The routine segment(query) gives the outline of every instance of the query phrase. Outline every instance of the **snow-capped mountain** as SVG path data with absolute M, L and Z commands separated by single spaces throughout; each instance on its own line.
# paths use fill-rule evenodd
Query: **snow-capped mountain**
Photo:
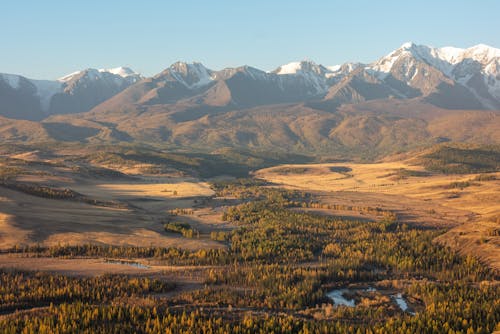
M 141 75 L 124 66 L 111 69 L 88 69 L 72 73 L 56 80 L 36 80 L 13 74 L 0 74 L 0 114 L 7 115 L 13 118 L 40 119 L 52 114 L 81 112 L 89 110 L 93 107 L 116 94 L 120 91 L 142 79 Z
M 329 86 L 328 79 L 329 78 L 334 76 L 334 72 L 322 65 L 319 65 L 311 61 L 305 61 L 293 62 L 281 66 L 274 71 L 272 71 L 282 77 L 282 80 L 300 80 L 304 86 L 310 87 L 310 95 L 316 95 L 323 94 L 327 91 Z
M 7 84 L 11 89 L 16 90 L 26 90 L 30 92 L 34 92 L 35 96 L 40 99 L 41 108 L 44 110 L 48 110 L 50 103 L 50 98 L 55 94 L 61 91 L 61 83 L 57 81 L 43 80 L 36 80 L 28 79 L 24 77 L 19 75 L 9 74 L 0 73 L 0 80 Z
M 170 83 L 175 82 L 182 84 L 184 87 L 192 91 L 196 91 L 203 87 L 206 87 L 215 82 L 228 80 L 232 82 L 240 81 L 246 79 L 266 85 L 274 86 L 284 92 L 288 90 L 300 90 L 299 95 L 303 97 L 314 97 L 319 96 L 325 93 L 333 82 L 340 77 L 345 75 L 358 66 L 354 64 L 349 64 L 344 66 L 340 66 L 335 70 L 331 70 L 322 65 L 319 65 L 311 61 L 301 61 L 284 65 L 273 71 L 268 72 L 249 66 L 243 66 L 235 68 L 227 68 L 217 71 L 212 70 L 197 62 L 191 63 L 177 62 L 159 74 L 154 77 L 154 80 L 163 80 Z
M 19 75 L 9 74 L 0 74 L 0 115 L 12 118 L 23 119 L 40 119 L 44 117 L 43 109 L 48 110 L 50 103 L 50 99 L 60 88 L 61 84 L 56 81 L 35 80 L 31 80 Z
M 264 104 L 269 104 L 304 101 L 313 98 L 319 98 L 326 93 L 332 79 L 338 73 L 329 70 L 325 67 L 309 61 L 298 62 L 294 71 L 285 72 L 277 70 L 268 72 L 249 66 L 244 66 L 233 68 L 227 68 L 217 71 L 209 69 L 200 63 L 193 63 L 177 62 L 153 77 L 139 84 L 141 88 L 135 87 L 123 94 L 137 95 L 136 90 L 145 93 L 137 102 L 149 105 L 167 104 L 174 103 L 182 99 L 195 98 L 202 104 L 209 100 L 217 105 L 230 105 L 240 107 L 246 107 Z M 131 97 L 125 97 L 121 93 L 115 100 L 131 101 Z M 115 105 L 115 101 L 111 103 Z
M 322 65 L 319 65 L 312 61 L 306 60 L 298 62 L 292 62 L 281 66 L 273 72 L 280 75 L 306 75 L 315 74 L 320 77 L 326 77 L 326 75 L 332 72 L 332 71 Z
M 341 65 L 327 66 L 327 68 L 330 72 L 331 73 L 326 73 L 326 77 L 330 79 L 335 79 L 333 82 L 335 83 L 352 72 L 358 68 L 366 66 L 364 64 L 357 62 L 349 62 Z
M 360 103 L 368 100 L 394 98 L 399 99 L 419 99 L 426 103 L 449 109 L 500 109 L 500 50 L 483 44 L 464 49 L 452 47 L 435 48 L 409 42 L 370 64 L 352 63 L 330 66 L 325 66 L 306 60 L 285 64 L 272 71 L 267 72 L 250 66 L 212 70 L 199 63 L 176 62 L 160 73 L 150 78 L 146 78 L 126 67 L 106 69 L 87 69 L 69 74 L 57 80 L 32 80 L 15 74 L 0 74 L 0 115 L 16 118 L 41 119 L 53 114 L 85 112 L 108 100 L 112 100 L 105 108 L 119 106 L 125 110 L 130 103 L 142 105 L 155 105 L 174 104 L 187 99 L 199 105 L 220 106 L 242 108 L 270 104 L 315 101 L 319 103 L 327 102 L 327 108 L 333 108 L 341 104 Z
M 141 79 L 142 77 L 140 74 L 132 70 L 131 68 L 127 67 L 116 67 L 118 68 L 104 69 L 99 69 L 99 72 L 105 72 L 113 74 L 118 75 L 124 78 L 133 77 L 137 79 Z
M 142 79 L 142 76 L 128 68 L 122 67 L 111 69 L 88 69 L 70 74 L 58 80 L 61 84 L 62 91 L 56 92 L 51 98 L 50 108 L 47 113 L 51 114 L 75 113 L 88 111 L 95 106 L 122 91 L 129 86 L 134 84 Z
M 272 78 L 272 77 L 269 73 L 251 66 L 245 65 L 240 67 L 232 68 L 225 68 L 219 71 L 214 72 L 214 78 L 217 80 L 226 80 L 236 75 L 242 75 L 253 79 L 254 80 L 266 80 Z
M 489 65 L 498 61 L 500 57 L 500 50 L 483 44 L 479 44 L 475 46 L 465 49 L 450 47 L 435 48 L 423 45 L 417 45 L 413 42 L 403 43 L 402 46 L 374 63 L 370 68 L 384 72 L 389 72 L 392 65 L 399 58 L 410 55 L 418 60 L 425 61 L 430 65 L 438 69 L 450 77 L 453 76 L 453 71 L 456 66 L 464 61 L 470 60 L 478 62 L 485 67 L 485 72 L 491 73 L 492 69 Z
M 60 78 L 56 81 L 63 82 L 68 82 L 72 80 L 77 77 L 81 77 L 85 76 L 91 80 L 98 80 L 102 79 L 106 76 L 113 75 L 123 79 L 127 79 L 137 81 L 141 79 L 141 75 L 135 72 L 127 67 L 116 67 L 118 68 L 106 69 L 93 69 L 91 68 L 79 71 L 74 72 Z
M 213 81 L 213 72 L 205 67 L 203 64 L 196 62 L 190 63 L 180 62 L 176 62 L 169 67 L 166 71 L 162 72 L 162 75 L 169 77 L 173 80 L 177 81 L 181 83 L 189 89 L 193 89 L 208 85 Z
M 478 45 L 465 49 L 450 47 L 434 48 L 409 42 L 377 61 L 367 66 L 366 70 L 383 80 L 390 75 L 413 87 L 419 88 L 426 94 L 430 87 L 429 83 L 450 80 L 451 85 L 460 85 L 466 87 L 471 94 L 487 109 L 500 109 L 500 50 L 483 44 Z

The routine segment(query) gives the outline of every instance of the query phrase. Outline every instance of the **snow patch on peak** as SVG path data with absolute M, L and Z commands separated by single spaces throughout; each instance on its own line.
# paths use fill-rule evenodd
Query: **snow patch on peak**
M 98 80 L 102 78 L 104 72 L 102 72 L 96 69 L 90 68 L 83 71 L 84 76 L 85 76 L 92 80 Z
M 406 54 L 411 55 L 420 60 L 425 60 L 433 65 L 436 61 L 444 61 L 453 65 L 469 58 L 484 64 L 491 62 L 494 59 L 500 57 L 500 50 L 484 44 L 480 44 L 466 49 L 447 46 L 447 47 L 436 48 L 423 45 L 417 45 L 412 42 L 402 44 L 404 45 L 392 52 L 387 56 L 382 58 L 381 60 L 393 57 L 399 57 Z
M 396 54 L 396 51 L 393 52 L 387 56 L 381 59 L 372 65 L 367 68 L 371 71 L 377 72 L 381 72 L 381 77 L 385 77 L 391 70 L 394 64 L 398 59 L 400 54 Z
M 120 77 L 124 78 L 132 76 L 140 76 L 140 74 L 134 71 L 128 67 L 116 67 L 118 68 L 104 69 L 100 69 L 97 71 L 101 72 L 105 72 L 120 76 Z
M 478 45 L 465 49 L 453 47 L 430 48 L 430 55 L 434 57 L 447 62 L 453 65 L 463 61 L 465 59 L 472 59 L 479 62 L 483 64 L 489 63 L 496 58 L 500 58 L 500 49 L 493 48 L 484 44 L 478 44 Z
M 438 69 L 449 76 L 453 68 L 449 61 L 447 60 L 457 56 L 461 52 L 453 48 L 447 48 L 443 50 L 433 48 L 423 45 L 418 45 L 412 42 L 405 43 L 399 48 L 366 67 L 367 71 L 383 81 L 392 70 L 395 64 L 398 63 L 406 69 L 406 75 L 408 80 L 410 80 L 415 76 L 409 72 L 414 72 L 413 70 L 417 62 L 422 62 Z
M 281 66 L 273 72 L 279 75 L 286 75 L 303 73 L 308 72 L 312 72 L 318 75 L 324 75 L 326 72 L 330 72 L 327 68 L 317 64 L 315 62 L 308 60 L 304 60 L 299 62 L 292 62 Z
M 325 93 L 328 89 L 328 85 L 326 81 L 329 75 L 332 74 L 331 70 L 323 66 L 308 60 L 304 60 L 299 62 L 292 62 L 281 66 L 272 73 L 278 75 L 281 81 L 292 80 L 301 80 L 306 86 L 310 87 L 310 91 L 312 95 L 321 94 Z
M 340 70 L 342 65 L 333 65 L 331 66 L 326 66 L 327 69 L 333 72 L 336 72 Z
M 415 47 L 417 45 L 413 42 L 409 41 L 410 42 L 403 43 L 399 49 L 411 49 Z
M 488 63 L 496 58 L 500 58 L 500 49 L 494 48 L 484 44 L 480 44 L 464 50 L 464 57 L 473 59 L 480 62 L 484 63 Z
M 328 66 L 326 67 L 330 72 L 325 74 L 326 78 L 331 79 L 340 79 L 344 77 L 355 70 L 360 67 L 364 67 L 366 65 L 359 63 L 345 63 L 341 65 Z
M 492 55 L 492 56 L 499 57 L 500 55 L 500 49 L 492 47 L 488 45 L 481 43 L 467 49 L 468 50 L 474 51 L 482 53 L 486 53 L 485 52 Z
M 293 62 L 280 66 L 276 72 L 276 74 L 280 75 L 289 74 L 296 74 L 301 68 L 301 62 Z
M 402 57 L 418 53 L 418 47 L 415 43 L 411 42 L 407 42 L 402 44 L 399 48 L 395 49 L 385 56 L 370 64 L 365 68 L 371 73 L 375 72 L 379 72 L 378 75 L 384 77 L 388 73 L 389 73 L 393 66 L 396 61 Z
M 440 59 L 444 60 L 452 64 L 454 64 L 462 60 L 463 56 L 464 49 L 453 47 L 451 47 L 447 46 L 449 47 L 445 47 L 434 49 L 432 49 L 431 54 L 436 57 Z
M 208 69 L 202 64 L 198 62 L 187 63 L 185 62 L 176 62 L 170 66 L 169 71 L 172 76 L 178 81 L 190 89 L 198 88 L 207 85 L 213 81 L 212 71 Z
M 208 70 L 202 63 L 198 62 L 192 62 L 190 63 L 186 62 L 178 61 L 176 62 L 170 66 L 170 69 L 172 69 L 178 72 L 187 73 L 185 72 L 196 70 L 194 71 L 199 71 Z
M 109 74 L 126 79 L 124 78 L 135 77 L 139 79 L 140 75 L 127 67 L 116 67 L 118 68 L 106 69 L 98 69 L 90 68 L 83 70 L 77 71 L 69 74 L 58 79 L 59 82 L 68 82 L 77 77 L 85 77 L 91 80 L 97 80 L 102 79 L 104 75 Z M 115 78 L 119 80 L 121 78 Z
M 402 71 L 405 80 L 410 83 L 417 73 L 416 67 L 418 63 L 423 63 L 436 69 L 449 78 L 469 88 L 473 93 L 477 89 L 483 89 L 477 86 L 479 81 L 470 81 L 471 78 L 478 76 L 482 78 L 489 94 L 497 100 L 500 98 L 500 50 L 484 44 L 479 44 L 469 48 L 465 49 L 447 46 L 447 47 L 436 48 L 423 45 L 416 45 L 410 42 L 404 44 L 384 57 L 366 67 L 367 72 L 374 75 L 383 81 L 390 72 L 394 71 L 394 66 L 398 65 L 397 71 Z
M 64 82 L 70 81 L 72 79 L 76 76 L 82 73 L 84 71 L 76 71 L 57 79 L 57 81 Z

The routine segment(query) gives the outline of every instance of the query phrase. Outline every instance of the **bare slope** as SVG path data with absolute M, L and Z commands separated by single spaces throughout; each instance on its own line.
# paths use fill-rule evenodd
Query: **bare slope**
M 59 116 L 50 118 L 46 123 L 67 124 L 82 127 L 80 118 L 86 119 L 87 123 L 84 128 L 92 127 L 99 132 L 78 139 L 91 142 L 106 140 L 125 140 L 210 150 L 227 147 L 268 151 L 282 151 L 348 158 L 359 157 L 370 158 L 429 145 L 443 141 L 454 141 L 484 143 L 500 143 L 500 112 L 477 110 L 454 110 L 442 109 L 417 100 L 377 100 L 339 107 L 325 109 L 313 103 L 265 105 L 246 109 L 200 105 L 189 99 L 166 105 L 133 105 L 123 109 L 109 109 L 103 105 L 89 113 L 76 116 Z

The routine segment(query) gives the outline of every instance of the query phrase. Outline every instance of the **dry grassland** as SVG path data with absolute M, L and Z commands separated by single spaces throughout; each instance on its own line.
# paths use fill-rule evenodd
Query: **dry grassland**
M 450 228 L 451 230 L 438 238 L 437 241 L 452 247 L 465 254 L 472 254 L 500 271 L 500 236 L 491 235 L 492 230 L 500 228 L 498 221 L 500 214 L 500 173 L 493 173 L 496 179 L 485 181 L 477 181 L 478 174 L 450 175 L 436 174 L 426 174 L 422 167 L 407 162 L 389 162 L 370 164 L 339 163 L 310 165 L 284 165 L 256 171 L 255 176 L 271 182 L 280 187 L 317 192 L 322 202 L 364 206 L 377 206 L 397 212 L 400 221 L 411 223 L 426 224 Z
M 143 246 L 178 247 L 188 249 L 217 248 L 224 246 L 207 238 L 201 239 L 188 239 L 172 234 L 166 234 L 163 228 L 163 222 L 168 215 L 169 210 L 177 208 L 189 208 L 193 206 L 194 198 L 212 195 L 212 191 L 206 183 L 183 182 L 150 184 L 146 183 L 129 184 L 121 183 L 92 184 L 60 183 L 58 185 L 66 186 L 94 199 L 116 201 L 127 204 L 132 208 L 126 209 L 98 206 L 78 202 L 43 198 L 0 187 L 0 249 L 6 249 L 15 245 L 32 244 L 49 245 L 68 244 L 85 244 L 89 243 L 102 244 Z M 220 216 L 210 217 L 210 224 Z

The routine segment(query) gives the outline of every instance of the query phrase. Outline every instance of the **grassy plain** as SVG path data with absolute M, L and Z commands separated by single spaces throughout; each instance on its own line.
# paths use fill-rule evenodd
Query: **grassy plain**
M 114 156 L 115 165 L 96 163 L 81 156 L 29 153 L 0 156 L 0 277 L 3 287 L 0 323 L 13 333 L 41 319 L 57 315 L 57 324 L 74 321 L 64 310 L 83 307 L 86 314 L 95 314 L 95 305 L 105 305 L 107 313 L 117 306 L 116 325 L 135 330 L 158 323 L 169 327 L 189 313 L 206 329 L 209 322 L 227 326 L 248 326 L 248 332 L 257 332 L 257 321 L 272 322 L 263 332 L 299 332 L 305 328 L 317 333 L 322 326 L 332 332 L 354 332 L 376 327 L 378 332 L 398 332 L 402 326 L 411 326 L 413 332 L 426 332 L 437 323 L 463 329 L 479 325 L 491 330 L 500 327 L 498 309 L 498 278 L 474 258 L 464 257 L 435 243 L 447 244 L 464 253 L 476 256 L 494 268 L 499 268 L 498 225 L 499 173 L 447 175 L 430 171 L 410 160 L 372 164 L 341 163 L 296 165 L 283 165 L 256 171 L 253 179 L 218 178 L 209 181 L 167 165 L 154 165 L 133 169 L 134 163 Z M 343 306 L 329 296 L 340 292 L 342 297 L 353 301 L 352 307 Z M 104 323 L 90 322 L 87 328 L 108 327 L 110 317 L 106 315 Z M 152 313 L 134 325 L 135 311 Z M 163 314 L 171 319 L 150 321 L 156 314 Z M 192 322 L 185 326 L 192 332 L 199 332 Z M 288 318 L 290 325 L 273 323 Z M 80 319 L 81 310 L 73 313 Z M 157 327 L 153 332 L 165 332 Z
M 147 166 L 157 167 L 154 173 L 128 174 L 123 171 L 140 170 L 134 161 L 120 160 L 121 165 L 116 164 L 115 169 L 107 168 L 101 163 L 85 157 L 94 154 L 86 150 L 30 151 L 15 148 L 14 152 L 7 151 L 0 155 L 0 249 L 7 249 L 14 246 L 37 245 L 43 246 L 89 244 L 136 246 L 178 247 L 191 250 L 220 248 L 225 246 L 210 239 L 209 234 L 212 228 L 217 230 L 218 214 L 214 216 L 210 209 L 204 209 L 198 218 L 196 204 L 213 195 L 209 184 L 175 169 L 151 164 Z M 195 220 L 199 230 L 206 232 L 194 238 L 187 239 L 175 234 L 166 233 L 163 226 L 166 221 L 173 219 L 172 210 L 189 210 L 189 219 Z M 167 172 L 158 174 L 160 167 Z M 204 228 L 205 221 L 211 229 Z
M 211 232 L 232 230 L 235 226 L 221 219 L 223 210 L 238 201 L 233 198 L 212 199 L 214 193 L 209 183 L 172 166 L 155 164 L 158 160 L 148 158 L 153 162 L 145 164 L 139 161 L 144 159 L 133 154 L 134 160 L 126 160 L 127 155 L 94 154 L 87 151 L 62 149 L 58 152 L 30 151 L 18 150 L 12 153 L 4 153 L 0 166 L 6 182 L 31 186 L 35 185 L 58 190 L 70 189 L 79 198 L 48 198 L 43 194 L 28 193 L 12 187 L 0 186 L 0 250 L 19 245 L 37 245 L 48 246 L 91 243 L 105 245 L 174 247 L 191 250 L 225 248 L 226 244 L 210 239 Z M 500 269 L 500 241 L 495 233 L 500 215 L 500 173 L 476 174 L 445 174 L 427 171 L 416 158 L 368 164 L 351 163 L 295 164 L 283 165 L 257 170 L 254 177 L 266 180 L 275 187 L 312 192 L 321 203 L 333 205 L 376 207 L 396 213 L 399 221 L 411 224 L 452 229 L 436 240 L 468 254 L 474 254 L 495 268 Z M 298 210 L 359 220 L 373 221 L 384 218 L 371 213 L 320 208 L 295 208 Z M 165 232 L 163 225 L 170 221 L 187 223 L 197 231 L 195 238 L 186 238 L 178 234 Z M 81 159 L 88 154 L 92 159 Z
M 354 203 L 381 207 L 398 212 L 398 221 L 453 228 L 436 240 L 466 254 L 473 254 L 494 268 L 500 271 L 500 237 L 491 232 L 500 228 L 500 173 L 474 174 L 445 174 L 428 172 L 413 160 L 367 164 L 339 163 L 296 165 L 283 165 L 259 170 L 254 173 L 255 177 L 271 182 L 274 186 L 320 193 L 322 203 Z

